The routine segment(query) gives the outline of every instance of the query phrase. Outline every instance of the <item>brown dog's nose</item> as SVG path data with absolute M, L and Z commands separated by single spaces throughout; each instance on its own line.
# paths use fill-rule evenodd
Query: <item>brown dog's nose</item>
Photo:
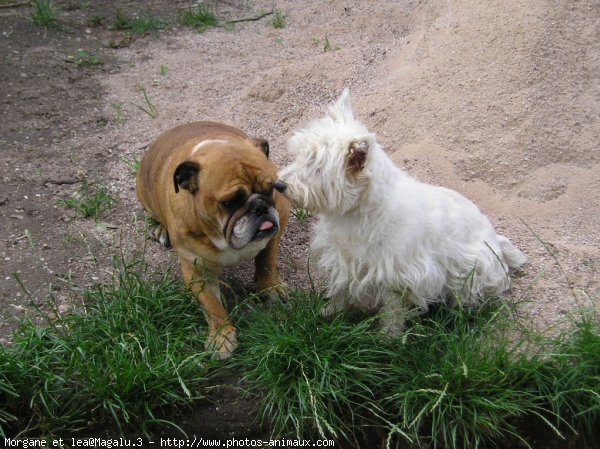
M 281 193 L 283 193 L 287 188 L 287 186 L 285 182 L 281 180 L 278 180 L 273 183 L 273 187 L 278 191 Z

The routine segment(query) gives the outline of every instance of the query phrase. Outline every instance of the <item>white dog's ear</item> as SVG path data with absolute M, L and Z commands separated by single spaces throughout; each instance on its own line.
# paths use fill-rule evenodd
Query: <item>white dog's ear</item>
M 353 114 L 351 106 L 350 95 L 349 89 L 345 88 L 342 93 L 340 97 L 329 109 L 329 113 L 330 117 L 337 121 L 341 121 L 353 118 Z
M 352 173 L 357 173 L 363 170 L 365 165 L 369 149 L 369 144 L 367 140 L 360 140 L 351 142 L 348 148 L 347 161 L 347 166 L 348 170 Z

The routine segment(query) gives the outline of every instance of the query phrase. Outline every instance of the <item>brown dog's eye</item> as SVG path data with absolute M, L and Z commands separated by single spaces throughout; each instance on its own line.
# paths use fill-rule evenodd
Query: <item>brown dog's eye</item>
M 233 210 L 239 207 L 243 202 L 242 200 L 241 200 L 237 197 L 234 198 L 230 200 L 220 202 L 220 204 L 224 209 L 229 210 Z
M 229 200 L 220 201 L 220 203 L 219 203 L 224 209 L 229 210 L 233 210 L 241 206 L 245 201 L 246 197 L 244 192 L 242 191 L 238 191 L 233 198 L 227 199 Z
M 220 203 L 223 208 L 228 209 L 232 209 L 235 207 L 236 203 L 234 200 L 230 200 L 228 201 L 224 201 Z

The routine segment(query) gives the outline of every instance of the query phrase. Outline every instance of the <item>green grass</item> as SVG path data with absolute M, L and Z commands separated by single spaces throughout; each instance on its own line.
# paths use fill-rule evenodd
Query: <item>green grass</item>
M 95 15 L 88 19 L 88 25 L 94 27 L 98 27 L 103 25 L 106 19 L 106 17 L 101 15 Z
M 318 311 L 323 301 L 313 295 L 297 292 L 291 302 L 291 310 L 284 308 L 254 312 L 242 327 L 241 351 L 234 360 L 244 375 L 249 391 L 260 396 L 261 406 L 259 418 L 279 435 L 333 438 L 351 445 L 376 428 L 386 434 L 388 447 L 406 447 L 410 442 L 436 448 L 489 448 L 509 442 L 527 447 L 533 428 L 557 441 L 579 429 L 590 439 L 599 424 L 600 396 L 599 368 L 600 352 L 600 323 L 589 320 L 580 325 L 561 343 L 524 332 L 514 326 L 514 319 L 505 305 L 488 306 L 477 312 L 462 309 L 437 311 L 429 316 L 416 319 L 400 339 L 386 339 L 380 335 L 372 319 L 360 321 L 341 315 L 329 320 L 320 317 Z
M 111 106 L 115 111 L 115 116 L 114 121 L 116 125 L 120 125 L 122 123 L 123 115 L 123 103 L 119 102 L 111 102 Z
M 128 157 L 121 157 L 121 159 L 131 173 L 131 174 L 136 175 L 139 169 L 140 164 L 140 160 Z
M 141 435 L 148 433 L 153 424 L 175 424 L 165 419 L 167 413 L 203 397 L 211 364 L 210 357 L 203 349 L 205 331 L 199 307 L 180 283 L 173 281 L 170 273 L 153 276 L 145 272 L 141 262 L 116 260 L 113 282 L 86 292 L 82 309 L 39 326 L 27 319 L 22 322 L 11 347 L 0 345 L 0 434 L 41 435 L 68 435 L 83 429 L 87 432 L 96 427 L 111 428 L 111 435 L 128 431 Z
M 468 448 L 489 447 L 507 437 L 524 443 L 525 438 L 518 426 L 518 418 L 531 417 L 541 426 L 558 417 L 538 389 L 536 373 L 547 364 L 529 345 L 526 337 L 515 342 L 509 340 L 509 320 L 505 310 L 474 312 L 458 309 L 451 311 L 441 311 L 428 318 L 416 321 L 403 341 L 399 341 L 386 378 L 382 383 L 383 390 L 380 405 L 388 416 L 388 420 L 405 433 L 429 441 L 433 447 Z M 546 432 L 556 431 L 549 424 Z
M 293 208 L 291 212 L 294 217 L 302 224 L 305 224 L 311 216 L 311 212 L 303 208 Z
M 184 10 L 181 14 L 180 20 L 182 25 L 196 29 L 198 32 L 202 32 L 211 27 L 219 26 L 219 20 L 210 8 L 209 6 L 201 5 L 192 6 L 188 9 Z
M 33 22 L 37 25 L 42 26 L 48 28 L 58 28 L 58 16 L 56 11 L 51 1 L 49 0 L 32 0 L 31 4 L 33 9 L 31 15 Z
M 309 435 L 350 441 L 353 434 L 361 426 L 368 423 L 372 414 L 370 409 L 375 400 L 374 389 L 384 375 L 381 361 L 386 355 L 380 334 L 372 331 L 374 323 L 370 319 L 353 324 L 339 317 L 329 321 L 321 317 L 318 313 L 321 297 L 293 291 L 291 299 L 292 308 L 276 307 L 270 310 L 254 311 L 243 326 L 240 353 L 233 361 L 244 374 L 244 378 L 251 391 L 259 395 L 261 406 L 259 418 L 272 426 L 276 434 L 289 434 L 298 438 Z
M 145 222 L 146 226 L 152 228 L 156 227 L 160 225 L 160 223 L 151 216 L 149 214 L 145 214 Z
M 108 189 L 104 187 L 91 184 L 84 178 L 82 181 L 82 185 L 78 193 L 73 197 L 61 200 L 58 202 L 68 208 L 74 209 L 80 213 L 84 218 L 90 218 L 99 219 L 102 214 L 106 209 L 110 209 L 116 204 L 117 200 L 109 194 Z
M 379 333 L 378 318 L 348 313 L 325 319 L 319 312 L 325 300 L 319 294 L 292 290 L 289 302 L 254 309 L 250 300 L 232 311 L 241 343 L 231 362 L 213 362 L 203 348 L 206 329 L 200 309 L 179 281 L 174 281 L 169 272 L 159 275 L 148 273 L 142 260 L 117 258 L 112 281 L 84 292 L 79 311 L 47 319 L 44 325 L 25 319 L 13 337 L 12 346 L 0 346 L 0 435 L 62 435 L 100 426 L 120 435 L 126 432 L 151 433 L 153 424 L 161 423 L 170 413 L 203 397 L 213 377 L 227 372 L 241 377 L 248 394 L 254 395 L 261 406 L 257 418 L 278 437 L 334 439 L 346 447 L 371 447 L 365 441 L 383 441 L 383 447 L 471 448 L 524 447 L 539 447 L 541 434 L 551 447 L 579 432 L 578 447 L 598 447 L 595 431 L 600 427 L 600 323 L 598 312 L 578 315 L 574 323 L 557 338 L 548 338 L 519 326 L 509 304 L 493 300 L 477 311 L 465 309 L 440 309 L 411 321 L 402 337 L 388 338 Z
M 170 25 L 170 21 L 164 18 L 147 16 L 135 17 L 130 17 L 117 10 L 112 28 L 115 30 L 126 31 L 134 35 L 140 35 L 160 31 L 165 29 Z
M 77 54 L 74 58 L 76 65 L 80 67 L 87 66 L 91 66 L 103 64 L 96 55 L 90 53 L 84 50 L 78 50 Z
M 4 438 L 6 435 L 5 430 L 9 424 L 16 422 L 18 419 L 16 415 L 10 412 L 8 404 L 19 398 L 19 395 L 14 388 L 11 382 L 3 372 L 0 372 L 0 400 L 2 401 L 0 407 L 0 438 Z M 0 351 L 0 357 L 2 357 L 4 351 Z
M 341 47 L 337 46 L 333 47 L 327 36 L 325 36 L 324 41 L 323 47 L 323 51 L 324 53 L 330 51 L 337 51 L 341 50 Z M 319 41 L 315 41 L 319 43 L 321 42 Z
M 281 12 L 280 10 L 276 9 L 274 11 L 274 16 L 272 20 L 271 21 L 271 25 L 276 29 L 281 29 L 285 27 L 286 23 L 286 15 Z
M 149 98 L 145 89 L 141 88 L 144 98 L 145 104 L 143 105 L 134 104 L 137 108 L 149 115 L 153 119 L 157 118 L 159 114 L 158 110 L 154 104 L 153 104 Z
M 548 366 L 546 370 L 538 374 L 546 378 L 547 382 L 539 382 L 544 388 L 543 393 L 549 397 L 555 409 L 572 420 L 575 427 L 582 435 L 594 435 L 600 425 L 600 312 L 596 310 L 582 313 L 576 317 L 573 326 L 562 333 L 558 339 L 553 341 L 552 357 L 556 362 Z M 598 447 L 598 441 L 588 441 L 590 447 Z

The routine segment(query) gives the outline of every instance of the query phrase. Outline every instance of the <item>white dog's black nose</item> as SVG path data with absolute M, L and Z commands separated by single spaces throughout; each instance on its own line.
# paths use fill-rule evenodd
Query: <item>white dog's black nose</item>
M 287 189 L 287 185 L 284 181 L 280 180 L 278 180 L 273 183 L 273 187 L 278 191 L 281 193 L 282 193 Z

